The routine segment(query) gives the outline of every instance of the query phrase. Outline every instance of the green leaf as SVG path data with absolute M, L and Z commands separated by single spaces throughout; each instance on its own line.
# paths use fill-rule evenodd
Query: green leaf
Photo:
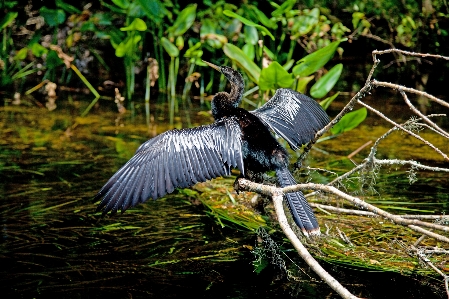
M 171 57 L 175 57 L 179 56 L 179 49 L 165 37 L 162 37 L 161 39 L 161 43 L 164 48 L 169 55 Z
M 325 96 L 334 86 L 338 80 L 341 74 L 343 67 L 342 63 L 335 65 L 332 69 L 318 80 L 312 87 L 310 91 L 310 94 L 315 98 L 321 98 Z
M 277 29 L 277 27 L 276 23 L 271 20 L 261 11 L 256 7 L 253 5 L 249 5 L 249 7 L 256 15 L 259 21 L 265 26 L 273 29 Z
M 228 43 L 224 45 L 223 50 L 226 55 L 244 69 L 246 73 L 250 78 L 253 82 L 258 83 L 261 71 L 259 67 L 247 56 L 244 53 L 241 49 L 234 45 Z
M 57 52 L 53 50 L 50 50 L 46 57 L 46 64 L 48 69 L 52 69 L 64 64 L 64 63 L 58 56 Z
M 0 30 L 2 30 L 11 24 L 16 17 L 18 16 L 18 12 L 8 12 L 5 16 L 0 22 Z
M 121 27 L 120 30 L 123 31 L 135 31 L 133 30 L 139 31 L 143 31 L 147 30 L 147 26 L 145 22 L 141 19 L 139 18 L 135 18 L 131 24 L 125 27 Z
M 61 9 L 55 9 L 57 10 L 51 9 L 46 8 L 48 7 L 43 6 L 40 10 L 40 14 L 44 19 L 47 24 L 51 27 L 57 26 L 58 25 L 64 23 L 66 17 L 65 12 Z
M 312 74 L 324 66 L 333 56 L 341 41 L 343 41 L 346 39 L 342 39 L 331 43 L 327 46 L 310 54 L 299 60 L 297 65 L 293 69 L 294 75 L 298 76 L 308 76 Z
M 149 19 L 150 19 L 156 23 L 159 24 L 162 20 L 166 13 L 166 10 L 164 5 L 158 0 L 150 0 L 152 1 L 144 0 L 137 0 L 137 1 Z
M 331 128 L 331 133 L 335 135 L 338 134 L 354 129 L 356 127 L 367 118 L 367 110 L 364 106 L 363 108 L 350 112 L 343 116 L 338 123 Z
M 271 33 L 268 29 L 263 26 L 257 24 L 235 13 L 229 10 L 224 10 L 223 13 L 224 14 L 227 16 L 235 18 L 239 20 L 246 25 L 255 27 L 255 28 L 259 29 L 262 33 L 262 34 L 270 36 L 272 40 L 275 40 L 274 36 Z
M 25 48 L 23 48 L 18 51 L 17 52 L 13 59 L 16 60 L 23 60 L 25 59 L 27 55 L 28 49 L 26 46 Z
M 170 28 L 168 28 L 168 32 L 174 37 L 181 35 L 183 35 L 193 24 L 195 20 L 196 16 L 196 12 L 197 4 L 192 4 L 190 5 L 189 5 L 181 11 L 178 17 Z
M 132 38 L 130 37 L 127 38 L 119 44 L 116 48 L 115 55 L 118 57 L 123 57 L 126 55 L 131 53 L 133 51 L 132 50 L 141 39 L 141 35 L 137 35 Z
M 130 3 L 128 0 L 111 0 L 113 3 L 122 9 L 127 9 L 129 7 Z
M 254 60 L 255 56 L 255 49 L 254 45 L 246 43 L 242 48 L 242 50 L 247 57 L 251 60 Z
M 63 0 L 56 0 L 55 2 L 57 7 L 58 7 L 66 11 L 71 14 L 81 14 L 82 12 L 82 11 L 75 7 L 62 1 Z
M 296 4 L 296 0 L 289 0 L 284 2 L 283 2 L 281 6 L 280 6 L 274 11 L 270 14 L 274 17 L 278 17 L 282 15 L 284 13 L 288 11 L 292 10 L 293 6 Z
M 274 61 L 266 68 L 262 69 L 259 80 L 259 86 L 261 90 L 271 90 L 280 88 L 287 88 L 292 86 L 294 79 L 291 74 L 289 74 L 278 62 Z
M 305 93 L 307 88 L 307 84 L 314 78 L 313 74 L 312 76 L 302 77 L 298 79 L 297 87 L 296 89 L 298 92 Z
M 41 57 L 43 55 L 48 53 L 48 49 L 44 47 L 38 43 L 33 43 L 33 44 L 29 46 L 31 50 L 33 55 L 37 57 Z
M 253 45 L 256 45 L 258 42 L 259 38 L 258 33 L 256 28 L 252 26 L 247 26 L 247 24 L 244 28 L 245 43 Z
M 338 96 L 340 92 L 338 92 L 333 95 L 329 97 L 328 97 L 320 102 L 319 104 L 321 105 L 324 110 L 326 110 L 337 96 Z
M 365 16 L 365 14 L 361 12 L 354 12 L 352 16 L 352 24 L 354 29 L 356 29 L 361 19 L 363 19 Z

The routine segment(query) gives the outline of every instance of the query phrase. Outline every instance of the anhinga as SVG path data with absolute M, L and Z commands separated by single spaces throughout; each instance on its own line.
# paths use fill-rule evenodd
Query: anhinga
M 248 111 L 239 107 L 244 90 L 244 79 L 238 71 L 226 66 L 221 67 L 205 62 L 210 66 L 224 74 L 231 84 L 231 93 L 220 92 L 215 95 L 211 104 L 214 123 L 200 127 L 168 131 L 157 136 L 142 144 L 131 159 L 111 177 L 95 197 L 97 199 L 104 197 L 98 208 L 105 213 L 123 211 L 150 198 L 156 199 L 174 191 L 175 188 L 185 188 L 204 181 L 221 176 L 229 176 L 231 167 L 237 167 L 241 172 L 241 176 L 250 178 L 250 174 L 260 174 L 270 170 L 275 170 L 279 184 L 283 188 L 297 183 L 288 169 L 289 159 L 287 151 L 274 137 L 270 130 L 285 139 L 294 150 L 313 139 L 316 132 L 322 128 L 329 122 L 329 118 L 319 104 L 307 96 L 289 89 L 278 89 L 273 97 L 259 109 Z M 286 194 L 287 202 L 295 222 L 305 235 L 319 234 L 319 226 L 315 217 L 303 194 L 300 191 Z

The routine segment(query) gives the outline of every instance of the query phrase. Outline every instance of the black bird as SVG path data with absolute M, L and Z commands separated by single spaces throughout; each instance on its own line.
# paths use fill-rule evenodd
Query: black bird
M 313 139 L 315 133 L 329 123 L 329 118 L 319 104 L 307 96 L 289 89 L 279 89 L 269 101 L 259 109 L 248 111 L 239 107 L 244 90 L 244 79 L 238 71 L 226 66 L 221 67 L 205 62 L 210 66 L 224 74 L 231 84 L 231 93 L 219 92 L 214 96 L 211 106 L 215 122 L 209 125 L 179 130 L 175 129 L 161 134 L 142 144 L 131 159 L 111 177 L 95 197 L 96 200 L 103 198 L 97 210 L 102 210 L 104 214 L 110 211 L 114 213 L 118 210 L 124 211 L 130 207 L 143 202 L 150 198 L 156 199 L 174 191 L 175 188 L 184 188 L 220 176 L 229 176 L 231 167 L 237 167 L 241 172 L 240 177 L 250 177 L 275 169 L 280 186 L 286 187 L 297 183 L 288 169 L 289 159 L 287 151 L 274 137 L 270 130 L 285 139 L 294 150 Z M 317 221 L 302 192 L 286 193 L 287 202 L 295 222 L 306 236 L 320 233 Z

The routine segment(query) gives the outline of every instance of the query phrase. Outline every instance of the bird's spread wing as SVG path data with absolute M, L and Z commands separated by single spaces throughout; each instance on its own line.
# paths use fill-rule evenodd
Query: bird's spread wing
M 168 131 L 142 144 L 131 159 L 111 177 L 95 197 L 97 199 L 104 197 L 97 210 L 103 210 L 104 214 L 110 211 L 115 212 L 119 210 L 124 211 L 129 207 L 145 201 L 150 197 L 154 199 L 161 197 L 179 187 L 184 188 L 219 176 L 230 175 L 230 167 L 238 167 L 244 174 L 243 159 L 241 145 L 241 132 L 238 122 L 233 118 L 226 118 L 209 125 L 186 129 Z
M 302 145 L 311 141 L 317 131 L 323 128 L 330 121 L 327 115 L 318 103 L 312 99 L 304 95 L 289 89 L 278 89 L 273 97 L 265 104 L 261 107 L 251 112 L 257 116 L 271 129 L 278 135 L 284 138 L 289 144 L 291 148 L 295 150 Z

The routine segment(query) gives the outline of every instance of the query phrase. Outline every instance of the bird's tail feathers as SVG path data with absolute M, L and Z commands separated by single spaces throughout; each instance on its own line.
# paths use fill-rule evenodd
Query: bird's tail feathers
M 295 222 L 302 231 L 306 236 L 311 235 L 319 235 L 320 231 L 318 223 L 316 218 L 310 206 L 307 201 L 302 192 L 298 191 L 285 194 L 287 201 L 288 206 Z M 285 187 L 297 184 L 290 171 L 286 168 L 282 169 L 278 169 L 276 172 L 279 183 L 281 187 Z

